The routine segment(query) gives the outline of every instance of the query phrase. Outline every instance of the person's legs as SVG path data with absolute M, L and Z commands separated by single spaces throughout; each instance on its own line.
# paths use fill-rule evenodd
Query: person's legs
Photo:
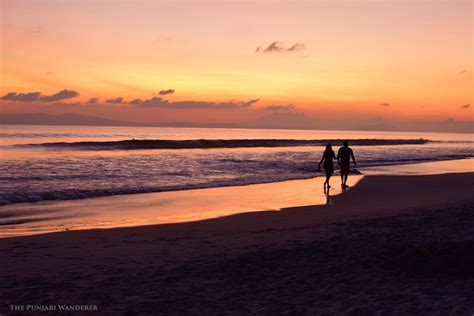
M 346 184 L 349 172 L 349 165 L 341 165 L 341 175 L 342 185 L 343 187 L 347 187 L 347 185 Z
M 331 177 L 331 173 L 327 173 L 326 176 L 326 181 L 325 184 L 326 182 L 328 189 L 330 186 L 329 182 Z

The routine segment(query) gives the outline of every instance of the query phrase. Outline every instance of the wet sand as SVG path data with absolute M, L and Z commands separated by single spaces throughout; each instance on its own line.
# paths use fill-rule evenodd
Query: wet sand
M 10 304 L 41 304 L 45 305 L 76 304 L 97 306 L 97 314 L 263 314 L 305 313 L 312 314 L 431 314 L 472 315 L 474 310 L 474 216 L 474 173 L 415 176 L 366 176 L 356 186 L 334 199 L 332 205 L 310 206 L 285 209 L 278 212 L 254 212 L 195 222 L 101 230 L 72 231 L 32 236 L 0 239 L 0 314 L 11 315 Z
M 98 229 L 176 223 L 201 220 L 254 211 L 278 211 L 283 208 L 288 207 L 326 204 L 331 197 L 341 193 L 340 185 L 334 185 L 330 190 L 329 196 L 325 195 L 323 191 L 324 176 L 309 179 L 297 180 L 240 186 L 138 194 L 112 196 L 72 200 L 47 201 L 35 203 L 25 203 L 0 206 L 0 238 L 21 236 L 69 230 Z M 363 176 L 354 174 L 348 181 L 349 185 L 354 186 Z
M 71 200 L 57 200 L 32 203 L 19 203 L 0 206 L 0 238 L 39 234 L 69 230 L 98 229 L 176 223 L 209 219 L 241 213 L 260 211 L 278 211 L 285 208 L 314 205 L 323 205 L 331 202 L 333 198 L 341 193 L 340 178 L 337 174 L 330 180 L 333 185 L 328 195 L 323 192 L 323 183 L 325 179 L 322 173 L 316 173 L 314 178 L 228 187 L 222 187 L 177 191 L 121 195 Z M 413 164 L 367 167 L 361 169 L 349 178 L 348 184 L 353 187 L 366 175 L 430 175 L 443 173 L 461 173 L 474 171 L 474 159 L 463 159 L 446 161 L 426 162 Z

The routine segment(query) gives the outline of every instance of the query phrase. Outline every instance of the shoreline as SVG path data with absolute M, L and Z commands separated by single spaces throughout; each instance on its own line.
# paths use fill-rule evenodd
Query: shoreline
M 417 176 L 367 176 L 355 187 L 334 199 L 334 204 L 327 206 L 309 206 L 284 209 L 278 212 L 252 212 L 193 222 L 108 229 L 82 230 L 0 239 L 0 258 L 2 262 L 0 309 L 9 315 L 8 304 L 70 304 L 97 305 L 98 313 L 185 313 L 270 313 L 281 312 L 340 313 L 362 313 L 379 311 L 409 313 L 428 311 L 434 307 L 449 313 L 455 311 L 465 314 L 474 310 L 474 301 L 471 294 L 474 289 L 474 271 L 470 270 L 470 248 L 474 240 L 474 220 L 472 191 L 474 178 L 472 173 Z M 427 276 L 416 267 L 419 260 L 429 267 Z M 436 264 L 451 264 L 447 270 L 436 270 Z M 424 300 L 412 300 L 419 295 Z M 459 259 L 465 266 L 458 266 Z
M 339 187 L 340 180 L 337 174 L 332 177 L 332 187 L 328 195 L 322 190 L 324 178 L 319 175 L 313 178 L 236 186 L 165 192 L 159 192 L 101 197 L 72 200 L 47 201 L 34 203 L 19 203 L 0 207 L 0 228 L 1 226 L 0 239 L 24 235 L 34 235 L 53 232 L 90 229 L 106 229 L 124 227 L 176 223 L 196 221 L 242 213 L 261 211 L 261 212 L 278 211 L 284 208 L 328 204 L 343 191 Z M 453 173 L 473 170 L 474 159 L 455 160 L 362 168 L 363 175 L 350 175 L 348 183 L 351 187 L 349 191 L 357 187 L 357 183 L 366 176 L 391 174 L 399 176 L 440 174 L 440 170 Z
M 357 185 L 352 186 L 344 192 L 330 196 L 330 203 L 284 207 L 274 209 L 256 210 L 251 210 L 214 217 L 185 221 L 154 224 L 122 226 L 115 227 L 54 231 L 30 235 L 23 235 L 0 238 L 0 241 L 19 238 L 33 238 L 44 235 L 67 234 L 95 232 L 105 233 L 123 230 L 148 230 L 163 227 L 197 227 L 201 225 L 205 228 L 209 225 L 214 228 L 214 223 L 220 222 L 224 223 L 233 222 L 241 228 L 246 227 L 250 229 L 255 225 L 249 219 L 259 219 L 257 226 L 266 221 L 266 225 L 284 222 L 288 225 L 297 225 L 299 218 L 306 220 L 305 216 L 310 213 L 318 212 L 317 219 L 317 224 L 322 224 L 335 219 L 340 220 L 351 219 L 355 217 L 377 216 L 392 215 L 403 209 L 407 209 L 449 204 L 449 201 L 471 202 L 472 198 L 464 187 L 474 186 L 474 172 L 464 172 L 462 173 L 451 173 L 420 175 L 368 175 L 357 179 Z M 441 179 L 451 179 L 463 179 L 463 185 L 456 190 L 444 188 L 444 184 L 436 183 L 436 188 L 422 189 L 428 184 L 433 185 Z M 406 181 L 410 181 L 410 186 L 420 186 L 419 192 L 404 192 L 407 190 Z M 358 212 L 348 212 L 349 205 L 355 205 Z M 388 190 L 382 190 L 382 187 L 392 187 Z M 436 179 L 433 183 L 427 179 Z M 283 182 L 299 181 L 298 179 Z M 287 221 L 295 215 L 298 215 L 291 220 Z M 366 196 L 374 197 L 369 200 Z M 433 193 L 440 193 L 434 197 Z
M 342 193 L 342 189 L 337 186 L 331 188 L 330 194 L 324 194 L 323 189 L 323 177 L 318 176 L 313 178 L 236 186 L 174 191 L 100 197 L 76 200 L 52 201 L 33 203 L 24 203 L 0 208 L 8 215 L 0 221 L 3 225 L 4 232 L 0 232 L 0 239 L 18 236 L 37 235 L 56 232 L 97 229 L 111 229 L 125 227 L 133 227 L 192 222 L 229 216 L 239 214 L 258 212 L 275 212 L 285 208 L 298 206 L 321 205 L 327 204 L 332 197 Z M 348 181 L 349 186 L 354 186 L 364 177 L 360 175 L 352 175 Z M 260 192 L 257 196 L 254 192 Z

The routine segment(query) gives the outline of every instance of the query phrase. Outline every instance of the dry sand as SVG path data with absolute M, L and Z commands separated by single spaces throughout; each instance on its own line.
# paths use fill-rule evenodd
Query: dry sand
M 276 212 L 247 213 L 198 222 L 101 230 L 73 231 L 33 236 L 0 239 L 0 315 L 14 314 L 9 305 L 41 304 L 45 305 L 70 304 L 97 305 L 98 314 L 265 314 L 303 313 L 310 314 L 390 315 L 408 314 L 473 315 L 474 311 L 474 180 L 473 173 L 440 175 L 392 177 L 384 176 L 369 176 L 342 195 L 333 199 L 333 205 L 294 208 Z

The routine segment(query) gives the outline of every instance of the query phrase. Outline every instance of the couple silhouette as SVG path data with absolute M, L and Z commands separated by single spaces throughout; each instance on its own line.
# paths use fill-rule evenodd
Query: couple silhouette
M 354 165 L 357 165 L 352 149 L 350 148 L 347 140 L 343 140 L 343 146 L 339 148 L 337 156 L 335 154 L 330 143 L 328 143 L 321 159 L 318 166 L 318 171 L 320 171 L 322 162 L 326 175 L 326 180 L 323 187 L 328 189 L 331 187 L 329 183 L 331 177 L 334 172 L 334 168 L 333 161 L 337 160 L 339 167 L 340 165 L 341 181 L 342 181 L 341 186 L 344 189 L 348 187 L 347 183 L 347 179 L 349 174 L 350 168 L 350 159 L 352 158 Z

